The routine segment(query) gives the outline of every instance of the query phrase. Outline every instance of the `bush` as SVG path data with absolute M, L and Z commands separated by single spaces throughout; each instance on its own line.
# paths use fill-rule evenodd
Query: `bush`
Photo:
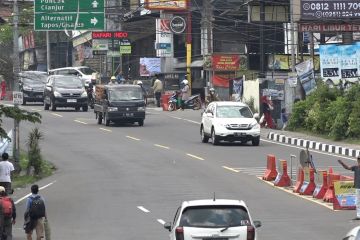
M 30 134 L 29 133 L 28 144 L 28 160 L 29 158 L 27 169 L 27 173 L 29 176 L 31 168 L 33 167 L 35 176 L 36 175 L 38 175 L 42 173 L 42 167 L 41 169 L 42 163 L 42 158 L 40 149 L 39 142 L 43 137 L 42 133 L 40 132 L 38 128 L 34 128 Z

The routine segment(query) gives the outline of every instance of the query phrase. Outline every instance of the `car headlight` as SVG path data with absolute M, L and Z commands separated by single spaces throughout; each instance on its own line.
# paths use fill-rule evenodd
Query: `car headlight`
M 54 91 L 54 96 L 57 97 L 61 97 L 62 96 L 61 93 L 60 93 L 56 91 Z
M 81 95 L 81 97 L 87 97 L 87 92 L 85 90 Z
M 138 106 L 137 111 L 145 111 L 145 107 L 139 107 Z
M 255 130 L 258 129 L 260 129 L 260 124 L 256 122 L 252 124 L 251 123 L 250 127 Z
M 230 125 L 229 124 L 222 123 L 220 124 L 222 127 L 229 128 L 230 128 Z
M 116 107 L 108 107 L 108 112 L 111 112 L 118 111 L 118 108 Z

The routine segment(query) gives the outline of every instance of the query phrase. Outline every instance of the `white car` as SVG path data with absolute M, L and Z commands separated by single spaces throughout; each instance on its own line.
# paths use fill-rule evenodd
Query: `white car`
M 358 227 L 355 227 L 349 231 L 343 239 L 344 240 L 360 240 L 360 226 L 356 226 Z
M 222 140 L 233 142 L 234 141 L 240 141 L 244 143 L 251 141 L 253 146 L 258 146 L 260 142 L 260 126 L 257 120 L 259 116 L 256 112 L 254 115 L 246 103 L 238 102 L 232 102 L 221 101 L 217 102 L 213 102 L 209 104 L 202 115 L 201 128 L 200 126 L 201 141 L 206 144 L 211 137 L 213 145 L 216 145 Z
M 68 67 L 60 68 L 49 70 L 49 75 L 74 75 L 80 77 L 80 79 L 82 79 L 86 87 L 91 82 L 92 74 L 95 73 L 96 73 L 96 71 L 86 66 L 80 66 L 78 67 Z
M 170 240 L 256 240 L 256 228 L 261 226 L 261 221 L 253 221 L 246 205 L 243 201 L 237 200 L 217 199 L 212 199 L 187 201 L 183 202 L 176 212 L 173 222 L 168 222 L 164 224 L 164 227 L 170 231 Z

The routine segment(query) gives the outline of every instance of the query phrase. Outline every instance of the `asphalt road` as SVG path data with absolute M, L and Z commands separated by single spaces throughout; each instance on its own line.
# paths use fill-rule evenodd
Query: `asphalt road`
M 106 239 L 112 240 L 119 239 L 133 240 L 144 239 L 153 240 L 168 239 L 168 232 L 163 228 L 162 223 L 173 220 L 176 209 L 183 200 L 213 198 L 214 192 L 217 198 L 243 199 L 250 209 L 253 219 L 262 221 L 263 226 L 258 230 L 258 239 L 276 240 L 283 239 L 301 240 L 306 239 L 342 239 L 346 232 L 359 223 L 352 220 L 355 216 L 355 211 L 333 211 L 325 204 L 320 204 L 283 191 L 259 179 L 264 172 L 267 154 L 273 154 L 278 158 L 289 160 L 291 154 L 299 155 L 300 149 L 275 143 L 262 139 L 259 148 L 250 145 L 228 144 L 217 146 L 201 143 L 199 133 L 200 111 L 189 111 L 165 112 L 149 109 L 143 128 L 133 124 L 107 127 L 97 124 L 92 112 L 77 112 L 70 110 L 44 111 L 42 105 L 25 106 L 28 111 L 39 111 L 43 117 L 42 122 L 39 126 L 45 137 L 41 145 L 44 157 L 55 164 L 58 169 L 54 175 L 39 182 L 40 187 L 44 187 L 40 193 L 45 197 L 52 234 L 52 239 L 75 239 L 79 240 Z M 29 193 L 29 189 L 17 189 L 13 197 L 17 201 L 18 219 L 13 231 L 15 240 L 24 239 L 22 216 L 25 208 L 23 197 Z M 336 161 L 336 156 L 313 152 L 315 164 L 318 168 L 327 168 L 332 165 L 335 171 L 350 174 L 339 167 Z M 27 132 L 36 125 L 21 122 L 22 145 L 25 143 Z M 3 126 L 10 128 L 12 122 L 6 119 Z

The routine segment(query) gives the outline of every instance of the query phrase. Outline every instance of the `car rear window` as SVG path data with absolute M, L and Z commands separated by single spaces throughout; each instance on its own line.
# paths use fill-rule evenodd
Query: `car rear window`
M 189 227 L 217 228 L 220 227 L 227 227 L 244 226 L 251 225 L 250 219 L 246 209 L 240 206 L 209 206 L 203 207 L 190 207 L 185 209 L 182 214 L 180 221 L 180 226 Z

